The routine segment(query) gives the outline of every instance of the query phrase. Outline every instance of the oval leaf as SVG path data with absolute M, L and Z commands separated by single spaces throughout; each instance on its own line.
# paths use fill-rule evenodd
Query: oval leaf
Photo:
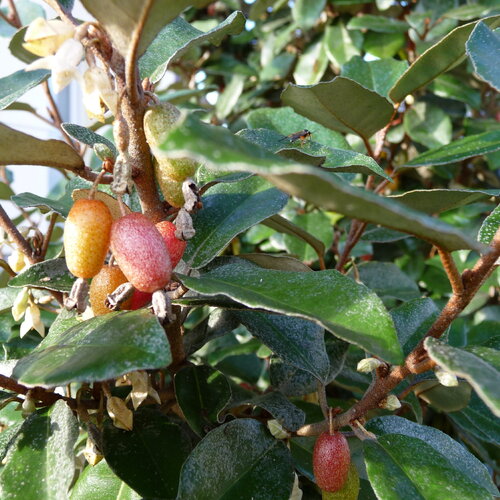
M 44 70 L 28 71 L 20 70 L 10 75 L 0 79 L 0 109 L 4 109 L 29 90 L 46 80 L 50 75 L 49 71 Z

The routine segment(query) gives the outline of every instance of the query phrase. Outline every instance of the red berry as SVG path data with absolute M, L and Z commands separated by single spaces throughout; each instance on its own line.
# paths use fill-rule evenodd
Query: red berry
M 351 460 L 349 447 L 346 439 L 341 432 L 327 433 L 320 435 L 315 444 L 313 452 L 313 470 L 316 482 L 320 489 L 325 491 L 332 492 L 340 490 L 343 486 L 347 479 Z
M 173 270 L 176 266 L 181 259 L 186 247 L 187 243 L 186 241 L 178 239 L 175 235 L 176 227 L 172 222 L 164 221 L 157 224 L 156 223 L 156 227 L 162 236 L 169 252 L 170 257 Z
M 111 249 L 118 264 L 130 283 L 139 291 L 151 293 L 164 287 L 169 283 L 172 269 L 168 251 L 161 235 L 152 222 L 145 215 L 138 213 L 132 213 L 114 221 L 111 231 Z
M 152 294 L 150 293 L 142 292 L 138 290 L 134 290 L 133 294 L 130 300 L 131 300 L 129 308 L 132 310 L 136 310 L 141 308 L 145 306 L 152 301 Z

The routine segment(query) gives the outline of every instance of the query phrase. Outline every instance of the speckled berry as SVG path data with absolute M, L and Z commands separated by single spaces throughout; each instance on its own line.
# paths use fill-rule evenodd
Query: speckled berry
M 64 244 L 66 263 L 71 273 L 78 278 L 90 278 L 96 275 L 102 267 L 109 247 L 110 231 L 113 219 L 109 209 L 101 200 L 80 199 L 75 202 L 68 215 L 64 230 Z
M 168 251 L 161 235 L 152 222 L 145 215 L 138 213 L 133 213 L 120 218 L 113 223 L 111 231 L 111 250 L 119 266 L 128 280 L 137 290 L 150 293 L 163 288 L 169 283 L 172 269 Z
M 335 492 L 341 489 L 346 482 L 349 470 L 350 462 L 350 450 L 346 439 L 341 432 L 331 433 L 327 432 L 320 435 L 315 444 L 313 452 L 313 470 L 315 479 L 317 484 L 321 490 L 329 492 Z
M 198 164 L 195 160 L 188 158 L 163 158 L 157 156 L 157 175 L 167 175 L 172 179 L 176 181 L 184 181 L 186 178 L 191 177 L 195 174 Z
M 136 289 L 135 289 L 132 296 L 130 300 L 131 300 L 129 309 L 134 310 L 140 309 L 148 304 L 152 302 L 152 293 L 142 292 Z
M 182 192 L 182 181 L 178 181 L 171 178 L 168 174 L 161 170 L 157 161 L 155 161 L 154 164 L 155 176 L 165 200 L 172 206 L 178 208 L 182 207 L 184 204 L 184 196 Z
M 108 295 L 114 292 L 118 286 L 128 281 L 124 274 L 118 266 L 113 266 L 105 265 L 100 271 L 92 280 L 90 287 L 89 294 L 90 304 L 94 315 L 98 316 L 110 313 L 112 311 L 105 305 L 105 301 Z M 123 303 L 120 307 L 121 310 L 129 309 L 131 298 Z
M 172 129 L 180 117 L 180 112 L 177 107 L 167 102 L 166 102 L 152 106 L 145 112 L 143 124 L 147 142 L 153 149 L 162 143 L 165 137 L 166 133 Z
M 162 236 L 169 252 L 170 257 L 173 270 L 175 268 L 181 259 L 186 247 L 187 243 L 186 241 L 178 239 L 175 235 L 176 227 L 172 222 L 167 221 L 163 221 L 155 225 Z
M 322 491 L 322 500 L 357 500 L 359 495 L 360 483 L 359 475 L 357 469 L 355 465 L 351 463 L 348 472 L 347 480 L 340 490 L 332 492 Z

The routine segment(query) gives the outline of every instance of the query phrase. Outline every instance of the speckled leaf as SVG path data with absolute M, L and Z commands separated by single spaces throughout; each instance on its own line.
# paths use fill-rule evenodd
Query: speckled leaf
M 391 98 L 394 102 L 400 102 L 409 94 L 430 82 L 439 75 L 453 67 L 463 59 L 465 52 L 465 44 L 477 23 L 477 21 L 456 28 L 422 54 L 408 69 L 398 80 L 391 90 L 389 94 Z M 500 16 L 493 16 L 484 20 L 485 24 L 493 28 L 499 25 L 500 21 Z
M 10 75 L 0 79 L 0 109 L 4 109 L 32 88 L 36 86 L 48 78 L 51 72 L 44 70 L 28 71 L 20 70 Z
M 364 15 L 360 16 L 352 17 L 346 27 L 351 30 L 357 29 L 358 30 L 365 29 L 382 33 L 404 33 L 409 29 L 409 25 L 403 21 L 389 17 L 373 15 Z
M 170 156 L 191 156 L 209 165 L 211 169 L 223 171 L 251 171 L 266 177 L 285 192 L 301 198 L 325 209 L 415 235 L 433 242 L 447 250 L 454 250 L 464 248 L 477 248 L 481 245 L 457 229 L 425 214 L 407 208 L 403 205 L 354 187 L 328 172 L 321 171 L 315 167 L 284 160 L 234 135 L 227 129 L 204 124 L 189 116 L 180 126 L 172 131 L 161 146 L 163 153 Z
M 493 87 L 500 91 L 500 70 L 497 64 L 492 64 L 492 59 L 500 57 L 500 30 L 491 31 L 481 20 L 475 27 L 466 43 L 466 48 L 467 54 L 471 60 L 476 74 L 483 80 Z
M 488 491 L 495 496 L 497 491 L 485 466 L 477 459 L 462 445 L 440 430 L 430 427 L 414 423 L 407 419 L 396 416 L 376 417 L 369 421 L 366 426 L 369 431 L 374 432 L 377 436 L 392 435 L 398 434 L 418 439 L 428 444 L 438 453 L 447 459 L 450 465 L 458 471 L 460 475 L 465 475 L 480 488 Z
M 24 423 L 17 437 L 7 461 L 0 475 L 0 497 L 4 500 L 22 499 L 27 500 L 38 500 L 42 498 L 49 500 L 65 500 L 74 475 L 75 464 L 74 447 L 78 434 L 78 425 L 73 413 L 66 403 L 59 399 L 49 413 L 45 411 L 32 414 Z
M 111 379 L 132 371 L 166 367 L 171 361 L 170 349 L 163 329 L 156 318 L 148 310 L 142 309 L 137 311 L 112 313 L 90 319 L 68 329 L 46 337 L 31 354 L 21 359 L 14 368 L 13 376 L 22 383 L 31 386 L 53 387 L 77 381 L 91 382 Z
M 496 416 L 500 417 L 500 395 L 498 389 L 500 385 L 500 354 L 497 350 L 481 346 L 472 346 L 465 349 L 460 349 L 453 347 L 433 338 L 427 338 L 424 345 L 431 359 L 447 370 L 457 375 L 466 379 L 473 387 L 481 398 Z
M 117 155 L 117 151 L 114 145 L 110 140 L 99 134 L 98 134 L 87 128 L 76 124 L 68 123 L 63 123 L 62 128 L 72 137 L 82 143 L 90 146 L 94 146 L 94 144 L 104 144 L 109 147 L 115 156 Z
M 37 165 L 48 166 L 56 168 L 65 168 L 71 170 L 82 168 L 84 164 L 82 159 L 74 149 L 66 143 L 62 141 L 52 139 L 48 140 L 41 140 L 8 127 L 0 123 L 0 164 L 5 165 Z
M 103 460 L 94 466 L 88 465 L 81 474 L 72 489 L 70 499 L 73 500 L 96 500 L 97 497 L 101 500 L 140 500 L 142 497 L 116 476 L 107 464 L 105 460 Z
M 8 286 L 15 287 L 34 286 L 62 292 L 70 292 L 75 278 L 69 271 L 63 258 L 55 258 L 35 264 L 29 267 L 10 280 Z
M 314 481 L 313 467 L 312 458 L 314 446 L 317 439 L 317 437 L 313 436 L 302 437 L 292 437 L 290 440 L 290 448 L 294 461 L 296 467 L 298 471 L 312 481 Z
M 302 319 L 282 315 L 268 314 L 256 311 L 234 311 L 233 314 L 254 336 L 258 338 L 276 354 L 288 363 L 310 373 L 323 382 L 326 383 L 330 367 L 329 360 L 325 348 L 323 328 L 316 324 Z
M 479 231 L 478 236 L 478 241 L 484 244 L 490 244 L 495 234 L 498 230 L 500 226 L 500 205 L 498 205 L 483 222 Z
M 405 164 L 405 166 L 413 167 L 439 165 L 459 162 L 465 159 L 493 152 L 500 149 L 500 130 L 495 130 L 484 133 L 465 137 L 444 146 L 438 147 L 425 152 Z
M 233 13 L 221 23 L 211 30 L 204 32 L 196 28 L 179 16 L 161 30 L 139 61 L 139 69 L 141 78 L 149 77 L 153 83 L 158 82 L 164 75 L 170 63 L 179 58 L 189 50 L 206 42 L 211 43 L 218 46 L 226 36 L 239 34 L 244 28 L 245 16 L 239 11 Z
M 116 475 L 143 497 L 174 500 L 177 491 L 179 480 L 179 474 L 183 462 L 189 454 L 191 446 L 189 438 L 181 428 L 162 413 L 152 408 L 141 408 L 134 414 L 133 427 L 132 431 L 125 431 L 114 426 L 110 420 L 106 422 L 102 436 L 102 450 L 108 465 Z
M 193 222 L 196 232 L 195 237 L 190 240 L 183 259 L 195 268 L 202 267 L 212 260 L 237 235 L 245 230 L 280 211 L 286 204 L 288 197 L 262 178 L 255 176 L 236 183 L 222 183 L 211 188 L 202 199 L 203 207 L 193 218 Z
M 230 264 L 211 271 L 197 278 L 184 276 L 179 276 L 187 287 L 207 295 L 225 295 L 252 308 L 259 308 L 312 320 L 333 332 L 339 337 L 349 342 L 354 343 L 392 363 L 401 363 L 402 354 L 392 321 L 379 298 L 365 287 L 336 271 L 330 270 L 311 273 L 300 273 L 270 270 L 236 264 Z M 330 300 L 333 295 L 335 300 Z
M 299 86 L 291 84 L 285 89 L 281 96 L 284 103 L 290 106 L 297 112 L 331 129 L 347 133 L 355 133 L 367 139 L 388 123 L 393 111 L 392 105 L 384 98 L 375 92 L 367 89 L 353 80 L 343 77 L 337 77 L 328 82 L 323 82 L 310 86 Z
M 29 192 L 25 192 L 14 195 L 11 197 L 12 201 L 20 207 L 25 208 L 37 207 L 46 210 L 51 210 L 65 217 L 66 217 L 72 205 L 71 199 L 67 198 L 56 200 L 52 200 L 48 198 L 42 197 Z
M 419 439 L 399 434 L 386 434 L 375 440 L 363 440 L 366 467 L 369 480 L 378 498 L 386 500 L 398 500 L 405 498 L 428 500 L 453 500 L 459 499 L 491 500 L 491 493 L 486 489 L 477 485 L 466 473 L 462 472 L 449 462 L 446 454 L 439 453 L 428 443 Z
M 391 313 L 404 354 L 407 355 L 415 348 L 439 314 L 439 310 L 433 300 L 429 298 L 418 298 L 409 301 L 396 308 L 392 309 Z
M 225 376 L 220 372 L 208 366 L 198 366 L 193 365 L 182 368 L 175 376 L 175 392 L 178 403 L 189 425 L 200 437 L 207 433 L 213 426 L 219 422 L 219 415 L 229 402 L 231 398 L 231 390 L 228 382 Z
M 182 467 L 177 499 L 202 500 L 245 500 L 249 498 L 256 500 L 289 500 L 294 478 L 291 455 L 284 443 L 273 438 L 262 424 L 255 420 L 247 419 L 237 419 L 221 426 L 208 434 L 193 451 Z
M 12 288 L 0 288 L 0 312 L 11 308 L 16 298 L 20 291 Z

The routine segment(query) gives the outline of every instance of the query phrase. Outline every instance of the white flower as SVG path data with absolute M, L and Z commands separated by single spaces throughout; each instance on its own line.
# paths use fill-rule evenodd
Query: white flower
M 12 308 L 12 316 L 15 321 L 19 321 L 24 315 L 28 305 L 29 295 L 28 288 L 24 287 L 19 293 L 14 301 Z
M 7 261 L 12 270 L 16 272 L 19 272 L 26 267 L 25 255 L 21 252 L 17 250 L 14 250 L 10 256 L 8 257 Z
M 45 335 L 45 326 L 41 320 L 39 308 L 34 303 L 30 302 L 30 303 L 26 310 L 25 314 L 25 318 L 20 327 L 20 338 L 24 337 L 31 329 L 35 329 L 43 338 Z
M 88 116 L 102 122 L 105 121 L 104 115 L 107 106 L 114 116 L 117 111 L 118 94 L 113 88 L 108 74 L 104 69 L 94 66 L 85 71 L 83 78 L 83 91 L 84 93 L 83 100 Z
M 28 71 L 39 69 L 48 69 L 52 71 L 52 75 L 54 90 L 57 94 L 70 83 L 72 79 L 77 79 L 81 80 L 81 76 L 77 69 L 77 67 L 81 60 L 84 54 L 84 49 L 81 43 L 73 39 L 68 39 L 61 45 L 55 54 L 36 60 L 25 68 Z
M 58 19 L 48 21 L 41 17 L 32 21 L 25 32 L 23 48 L 37 56 L 44 57 L 54 54 L 66 40 L 73 37 L 75 31 L 74 27 Z

